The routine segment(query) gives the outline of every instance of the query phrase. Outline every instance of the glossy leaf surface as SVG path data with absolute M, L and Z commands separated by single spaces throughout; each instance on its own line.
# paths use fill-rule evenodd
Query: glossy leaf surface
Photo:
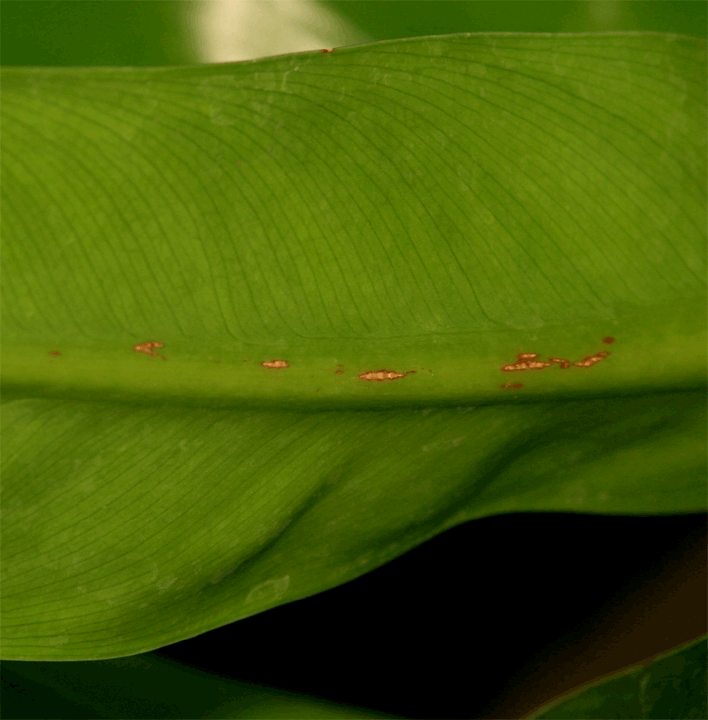
M 525 510 L 631 513 L 691 512 L 705 506 L 705 41 L 660 34 L 529 36 L 499 34 L 425 38 L 216 66 L 166 69 L 8 69 L 3 72 L 3 190 L 4 655 L 16 659 L 97 659 L 146 651 L 349 580 L 460 522 L 496 513 Z

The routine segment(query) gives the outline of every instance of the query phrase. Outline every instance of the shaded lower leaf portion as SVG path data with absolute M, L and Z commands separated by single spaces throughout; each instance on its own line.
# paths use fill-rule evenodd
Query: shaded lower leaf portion
M 527 717 L 531 720 L 561 719 L 565 720 L 606 718 L 619 720 L 655 718 L 660 720 L 673 719 L 687 720 L 693 718 L 697 720 L 706 717 L 707 703 L 708 640 L 703 636 L 648 661 L 631 667 L 571 692 L 539 709 Z
M 695 511 L 705 508 L 706 422 L 705 392 L 701 391 L 537 404 L 384 411 L 318 412 L 223 411 L 160 406 L 150 408 L 79 401 L 28 399 L 6 403 L 3 414 L 3 655 L 9 659 L 44 660 L 111 658 L 151 650 L 346 582 L 386 562 L 448 528 L 474 518 L 513 511 L 656 514 Z
M 139 656 L 92 662 L 64 663 L 4 662 L 2 670 L 4 716 L 16 718 L 55 717 L 90 718 L 148 718 L 152 720 L 172 718 L 306 718 L 310 719 L 361 718 L 385 718 L 393 716 L 378 712 L 347 707 L 318 699 L 212 675 L 154 655 Z

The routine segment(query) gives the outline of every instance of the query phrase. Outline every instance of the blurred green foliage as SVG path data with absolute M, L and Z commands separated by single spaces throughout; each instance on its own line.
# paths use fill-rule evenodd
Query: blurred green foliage
M 211 0 L 3 0 L 0 4 L 0 62 L 4 65 L 68 66 L 152 66 L 199 63 L 197 48 L 204 31 L 197 19 L 199 8 Z M 650 31 L 667 32 L 704 37 L 708 36 L 708 3 L 702 0 L 339 0 L 331 0 L 319 4 L 351 22 L 372 40 L 465 32 L 575 32 Z M 311 29 L 327 44 L 327 22 Z M 266 3 L 275 6 L 277 0 L 231 0 L 235 3 Z M 274 45 L 266 54 L 277 54 L 282 50 Z M 287 12 L 278 16 L 285 23 L 289 16 Z M 261 22 L 272 22 L 266 14 Z M 217 0 L 225 5 L 229 0 Z M 304 4 L 307 0 L 293 0 Z M 249 16 L 255 22 L 257 15 Z
M 707 2 L 697 0 L 469 0 L 460 2 L 455 0 L 389 0 L 382 2 L 375 0 L 334 0 L 325 4 L 357 24 L 364 31 L 379 40 L 414 36 L 463 32 L 597 32 L 620 31 L 655 31 L 707 37 Z
M 188 28 L 183 19 L 185 8 L 182 2 L 162 2 L 158 0 L 37 0 L 28 2 L 23 0 L 3 0 L 0 4 L 0 62 L 4 65 L 66 66 L 152 66 L 195 63 L 196 55 L 191 46 Z

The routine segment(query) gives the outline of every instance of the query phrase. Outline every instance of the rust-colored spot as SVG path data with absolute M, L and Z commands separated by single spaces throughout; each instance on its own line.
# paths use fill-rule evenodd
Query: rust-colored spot
M 612 337 L 608 336 L 603 339 L 603 343 L 607 344 L 611 344 L 614 343 L 615 339 L 616 338 Z
M 286 368 L 290 366 L 288 362 L 284 360 L 274 360 L 270 361 L 260 363 L 264 367 L 271 369 L 275 369 Z
M 517 361 L 515 364 L 502 366 L 501 370 L 505 372 L 516 371 L 531 369 L 542 369 L 551 365 L 551 362 L 544 362 L 535 360 L 539 355 L 535 353 L 522 353 L 517 355 Z
M 322 49 L 321 52 L 324 53 L 332 53 L 333 51 L 333 49 Z
M 611 353 L 604 351 L 602 352 L 598 352 L 596 355 L 587 357 L 582 361 L 575 362 L 574 365 L 581 367 L 589 367 L 596 363 L 600 361 Z
M 415 373 L 417 371 L 409 371 L 405 373 L 399 373 L 392 371 L 383 369 L 376 371 L 371 371 L 360 374 L 357 378 L 368 381 L 376 381 L 378 382 L 388 380 L 393 380 L 405 377 L 406 375 Z
M 550 358 L 549 361 L 551 363 L 559 363 L 561 367 L 561 369 L 567 369 L 570 365 L 571 364 L 569 360 L 558 358 Z
M 220 361 L 216 360 L 218 361 L 213 361 L 218 364 L 218 363 L 222 362 Z
M 153 349 L 165 347 L 163 343 L 152 341 L 151 341 L 133 346 L 134 351 L 144 353 L 154 357 L 160 357 L 164 360 L 167 359 L 163 356 L 153 351 L 155 350 Z
M 506 388 L 519 389 L 523 387 L 523 384 L 519 383 L 514 383 L 516 384 L 505 384 L 500 387 L 502 388 Z
M 336 374 L 343 374 L 344 371 L 340 370 L 336 370 L 335 373 Z
M 54 350 L 49 352 L 49 355 L 56 357 L 61 355 L 61 352 L 56 350 Z

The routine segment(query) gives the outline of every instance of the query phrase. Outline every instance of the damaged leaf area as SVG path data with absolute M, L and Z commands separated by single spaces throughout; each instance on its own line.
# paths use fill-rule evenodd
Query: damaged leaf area
M 594 355 L 584 358 L 584 360 L 571 363 L 569 360 L 560 358 L 549 358 L 548 362 L 536 360 L 539 356 L 537 353 L 522 353 L 517 356 L 517 363 L 504 365 L 500 368 L 503 372 L 507 372 L 527 370 L 537 370 L 552 366 L 554 364 L 558 364 L 562 370 L 568 369 L 572 365 L 580 367 L 589 367 L 602 360 L 611 354 L 606 351 L 601 351 Z
M 287 361 L 283 360 L 274 360 L 270 361 L 266 361 L 261 363 L 262 366 L 269 369 L 281 369 L 290 367 L 290 365 Z
M 363 373 L 358 376 L 359 379 L 371 382 L 379 382 L 399 379 L 407 376 L 407 375 L 416 373 L 416 371 L 410 371 L 403 373 L 399 373 L 394 371 L 382 369 L 377 371 L 370 371 Z
M 162 357 L 163 360 L 167 358 L 161 355 L 153 351 L 164 347 L 164 343 L 153 341 L 149 341 L 144 343 L 133 346 L 133 351 L 156 357 Z

